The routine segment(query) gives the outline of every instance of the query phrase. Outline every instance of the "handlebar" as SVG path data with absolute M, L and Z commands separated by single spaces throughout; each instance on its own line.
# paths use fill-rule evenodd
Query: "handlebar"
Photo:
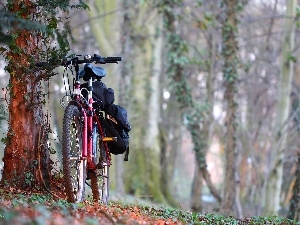
M 63 60 L 62 65 L 64 66 L 77 64 L 90 63 L 100 64 L 113 63 L 118 63 L 118 61 L 121 61 L 121 57 L 103 57 L 99 55 L 95 54 L 93 56 L 89 55 L 84 55 L 84 59 L 79 59 L 80 56 L 83 56 L 81 55 L 76 55 L 69 60 L 65 59 Z
M 76 55 L 71 58 L 68 60 L 67 58 L 62 61 L 61 66 L 76 65 L 82 64 L 85 63 L 105 64 L 108 63 L 118 63 L 118 61 L 121 61 L 121 57 L 103 57 L 99 55 L 95 54 L 93 56 L 89 55 Z M 49 63 L 47 62 L 37 62 L 35 65 L 38 67 L 45 67 L 49 66 Z M 78 58 L 82 56 L 83 56 L 83 60 Z

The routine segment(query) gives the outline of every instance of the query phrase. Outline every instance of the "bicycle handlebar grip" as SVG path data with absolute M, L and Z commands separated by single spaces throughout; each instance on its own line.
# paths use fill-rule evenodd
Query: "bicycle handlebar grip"
M 121 61 L 121 57 L 107 57 L 106 56 L 105 61 L 113 61 L 111 62 L 117 61 Z

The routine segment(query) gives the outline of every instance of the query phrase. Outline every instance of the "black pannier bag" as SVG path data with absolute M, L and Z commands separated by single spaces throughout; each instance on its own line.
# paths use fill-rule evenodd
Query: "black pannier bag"
M 105 132 L 107 137 L 117 137 L 117 141 L 107 142 L 109 149 L 111 153 L 116 155 L 118 154 L 122 154 L 127 151 L 125 158 L 128 160 L 129 148 L 129 136 L 128 132 L 132 129 L 127 118 L 127 113 L 125 109 L 118 105 L 113 104 L 114 102 L 114 90 L 111 88 L 107 88 L 103 82 L 99 81 L 93 81 L 92 85 L 93 87 L 93 98 L 94 102 L 93 106 L 96 110 L 96 113 L 103 110 L 109 115 L 104 121 Z M 88 101 L 88 83 L 81 84 L 82 90 L 82 94 Z
M 108 115 L 108 117 L 105 122 L 105 131 L 107 136 L 110 137 L 117 137 L 117 141 L 107 143 L 111 153 L 116 155 L 119 154 L 123 154 L 126 150 L 128 155 L 129 151 L 129 136 L 128 132 L 132 129 L 127 118 L 127 113 L 125 109 L 118 105 L 111 104 L 106 106 L 105 110 Z
M 100 107 L 102 109 L 108 105 L 110 105 L 114 103 L 114 90 L 111 88 L 107 88 L 105 84 L 103 82 L 99 81 L 93 81 L 92 85 L 93 89 L 92 93 L 93 95 L 93 99 L 97 107 L 96 108 Z M 88 100 L 88 83 L 83 83 L 82 85 L 81 83 L 81 88 L 85 88 L 81 92 L 84 97 L 84 98 Z

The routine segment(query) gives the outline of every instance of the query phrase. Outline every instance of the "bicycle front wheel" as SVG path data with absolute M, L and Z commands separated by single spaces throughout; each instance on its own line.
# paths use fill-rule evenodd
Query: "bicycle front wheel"
M 93 155 L 94 163 L 98 166 L 95 170 L 90 173 L 91 185 L 93 196 L 93 200 L 96 202 L 100 201 L 104 204 L 108 204 L 109 194 L 109 162 L 108 157 L 104 148 L 104 146 L 101 135 L 99 134 L 98 129 L 96 125 L 94 125 L 93 130 Z
M 80 112 L 78 107 L 74 105 L 70 105 L 66 107 L 63 122 L 62 145 L 63 169 L 63 178 L 65 190 L 66 195 L 69 202 L 79 202 L 83 201 L 84 197 L 85 188 L 86 172 L 86 160 L 82 160 L 82 132 L 83 124 L 81 112 Z

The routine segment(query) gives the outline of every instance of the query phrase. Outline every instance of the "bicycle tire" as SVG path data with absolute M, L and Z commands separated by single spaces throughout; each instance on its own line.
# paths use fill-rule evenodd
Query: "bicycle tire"
M 91 183 L 91 187 L 93 195 L 93 200 L 96 202 L 100 201 L 100 202 L 104 204 L 108 204 L 109 194 L 109 165 L 108 158 L 105 151 L 103 141 L 102 143 L 102 138 L 98 131 L 98 129 L 96 125 L 94 125 L 93 130 L 93 157 L 94 161 L 97 166 L 97 168 L 91 173 L 90 174 Z
M 84 200 L 85 185 L 86 175 L 86 160 L 82 160 L 82 131 L 83 123 L 81 113 L 79 110 L 78 106 L 70 105 L 66 107 L 63 120 L 62 146 L 63 174 L 63 178 L 65 193 L 69 202 L 80 202 Z

